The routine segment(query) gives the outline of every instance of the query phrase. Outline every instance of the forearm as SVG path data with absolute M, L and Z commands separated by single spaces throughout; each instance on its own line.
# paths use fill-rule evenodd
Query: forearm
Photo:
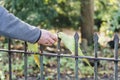
M 7 12 L 7 10 L 6 10 L 2 7 L 0 7 L 0 35 L 3 35 L 9 37 L 18 39 L 26 41 L 33 43 L 37 41 L 39 38 L 41 34 L 41 33 L 40 29 L 39 29 L 24 22 L 17 18 L 13 15 Z

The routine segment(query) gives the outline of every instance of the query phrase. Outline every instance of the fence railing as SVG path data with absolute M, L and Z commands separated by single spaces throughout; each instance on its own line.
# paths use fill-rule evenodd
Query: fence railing
M 113 61 L 114 63 L 114 80 L 118 80 L 118 63 L 120 60 L 119 58 L 118 60 L 118 47 L 119 39 L 117 34 L 114 35 L 114 44 L 115 42 L 114 47 L 115 47 L 114 50 L 114 58 L 98 57 L 97 53 L 98 51 L 98 38 L 99 40 L 97 33 L 95 33 L 93 38 L 94 42 L 94 57 L 90 56 L 78 56 L 78 41 L 79 37 L 77 32 L 74 36 L 75 42 L 75 55 L 70 55 L 62 54 L 61 50 L 60 43 L 61 42 L 59 38 L 58 41 L 57 46 L 57 50 L 56 54 L 49 53 L 45 53 L 43 52 L 43 48 L 41 45 L 39 49 L 40 49 L 41 53 L 37 52 L 38 53 L 35 53 L 40 55 L 40 80 L 44 80 L 45 78 L 44 73 L 43 75 L 44 70 L 43 59 L 44 61 L 43 56 L 48 56 L 57 57 L 57 80 L 60 80 L 61 77 L 60 72 L 60 61 L 62 57 L 70 58 L 74 58 L 75 60 L 75 79 L 73 80 L 79 80 L 78 75 L 79 77 L 78 72 L 79 68 L 78 67 L 78 60 L 84 58 L 91 60 L 94 60 L 94 80 L 99 80 L 98 77 L 98 61 L 102 60 L 109 61 Z M 9 39 L 8 42 L 8 49 L 0 49 L 1 52 L 7 52 L 9 55 L 9 80 L 12 80 L 12 64 L 11 66 L 12 62 L 11 63 L 12 55 L 11 57 L 12 53 L 24 53 L 24 74 L 25 80 L 27 80 L 28 79 L 27 74 L 27 70 L 28 72 L 27 68 L 28 64 L 27 66 L 27 55 L 30 54 L 34 54 L 34 52 L 28 52 L 27 49 L 27 42 L 24 42 L 24 50 L 12 50 L 11 47 L 11 39 Z

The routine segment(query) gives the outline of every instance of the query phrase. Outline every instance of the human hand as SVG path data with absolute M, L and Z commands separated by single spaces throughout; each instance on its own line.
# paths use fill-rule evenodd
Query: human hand
M 57 35 L 53 34 L 46 30 L 42 29 L 41 30 L 41 36 L 37 43 L 40 44 L 47 46 L 50 46 L 54 44 L 58 39 L 57 40 Z

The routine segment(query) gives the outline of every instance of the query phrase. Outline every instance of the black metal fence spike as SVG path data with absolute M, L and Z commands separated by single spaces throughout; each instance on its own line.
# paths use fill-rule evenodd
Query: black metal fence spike
M 60 43 L 61 42 L 61 38 L 58 37 L 58 43 Z
M 93 39 L 94 41 L 94 57 L 97 58 L 98 45 L 98 37 L 97 33 L 94 33 Z M 94 60 L 94 80 L 98 80 L 98 64 L 97 66 L 98 62 L 97 60 Z
M 114 36 L 114 57 L 116 61 L 114 61 L 114 80 L 118 80 L 118 60 L 117 62 L 118 56 L 118 51 L 119 39 L 117 32 Z
M 43 49 L 44 47 L 45 46 L 41 45 L 40 44 L 39 49 L 41 52 L 42 53 L 43 53 Z
M 28 63 L 27 62 L 28 58 L 26 53 L 27 51 L 27 46 L 28 48 L 27 42 L 24 42 L 24 72 L 25 80 L 27 80 L 27 71 L 28 73 L 27 67 L 28 69 L 27 65 Z
M 40 80 L 44 80 L 44 76 L 43 72 L 44 72 L 43 59 L 43 45 L 39 45 L 41 46 L 39 47 L 42 55 L 40 55 L 40 60 L 39 58 L 40 62 Z
M 74 36 L 74 39 L 78 41 L 79 40 L 79 36 L 77 32 L 76 32 Z
M 94 33 L 94 34 L 93 38 L 94 42 L 98 41 L 99 37 L 98 37 L 97 33 Z
M 57 57 L 57 80 L 60 80 L 60 56 L 59 56 L 61 52 L 61 49 L 60 44 L 61 40 L 62 39 L 58 38 L 57 49 L 58 56 Z
M 77 32 L 76 32 L 74 36 L 75 42 L 75 46 L 74 44 L 75 48 L 75 56 L 78 56 L 78 44 L 79 36 Z M 78 80 L 78 58 L 75 58 L 75 80 Z
M 117 32 L 114 36 L 114 41 L 117 41 L 118 43 L 119 39 Z
M 12 80 L 12 56 L 11 52 L 8 52 L 9 57 L 8 55 L 9 61 L 9 80 Z M 11 49 L 11 39 L 9 37 L 8 42 L 8 51 L 12 50 Z

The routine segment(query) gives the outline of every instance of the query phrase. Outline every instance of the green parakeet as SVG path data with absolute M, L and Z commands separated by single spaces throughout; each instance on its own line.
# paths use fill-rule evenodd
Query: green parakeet
M 38 44 L 37 43 L 35 44 L 28 43 L 28 50 L 35 52 L 38 52 Z M 40 69 L 40 59 L 38 58 L 40 58 L 38 54 L 35 54 L 33 55 L 35 62 Z
M 61 40 L 67 49 L 68 48 L 72 53 L 73 56 L 75 52 L 75 40 L 73 36 L 70 36 L 62 32 L 58 32 L 58 36 Z M 81 50 L 80 47 L 79 43 L 78 45 L 78 55 L 80 56 L 84 56 L 84 55 Z M 84 58 L 82 60 L 86 63 L 91 67 L 91 66 L 88 60 Z

